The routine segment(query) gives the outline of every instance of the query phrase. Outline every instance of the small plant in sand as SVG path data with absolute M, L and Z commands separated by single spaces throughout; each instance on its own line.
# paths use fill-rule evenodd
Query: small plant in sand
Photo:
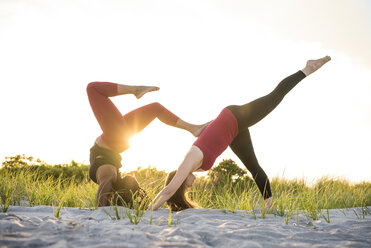
M 54 204 L 52 204 L 52 207 L 54 215 L 56 218 L 60 218 L 61 216 L 61 210 L 63 206 L 63 200 L 59 201 L 59 202 L 55 208 Z
M 180 218 L 177 218 L 175 224 L 173 220 L 174 220 L 172 211 L 173 210 L 169 209 L 168 221 L 167 225 L 168 223 L 168 227 L 171 227 L 173 225 L 176 227 L 180 222 Z M 161 218 L 160 221 L 157 223 L 160 224 Z
M 256 213 L 256 209 L 258 201 L 254 200 L 256 199 L 250 199 L 252 200 L 248 200 L 248 209 L 247 207 L 246 212 L 251 214 L 254 219 L 257 219 Z
M 316 192 L 311 191 L 304 195 L 304 198 L 301 203 L 304 215 L 314 220 L 318 220 L 320 217 L 322 213 L 322 209 L 320 208 L 319 207 L 319 202 L 317 197 Z
M 114 193 L 116 197 L 113 197 L 110 202 L 111 209 L 113 210 L 114 214 L 115 215 L 112 215 L 105 209 L 102 210 L 112 219 L 110 220 L 117 220 L 124 219 L 125 217 L 125 212 L 124 208 L 118 205 L 118 200 L 120 197 L 120 195 L 116 192 Z
M 4 176 L 0 177 L 0 208 L 2 212 L 7 212 L 13 200 L 15 191 L 17 184 L 17 176 L 13 178 L 7 178 L 9 177 L 9 173 L 4 173 Z
M 287 226 L 290 219 L 291 219 L 293 215 L 295 202 L 291 202 L 289 206 L 288 205 L 288 209 L 285 214 L 285 223 Z
M 264 202 L 261 202 L 261 218 L 265 219 L 266 218 L 268 217 L 268 213 L 269 214 L 273 211 L 273 207 L 269 208 L 267 208 Z
M 11 186 L 10 188 L 9 185 L 1 185 L 4 187 L 1 187 L 0 207 L 3 213 L 8 211 L 13 195 L 14 192 Z
M 275 214 L 282 217 L 286 214 L 285 213 L 289 206 L 288 205 L 289 201 L 288 196 L 288 194 L 281 194 L 281 195 L 276 198 L 278 199 L 275 199 L 275 210 L 276 208 Z
M 132 210 L 131 208 L 127 208 L 125 209 L 125 213 L 129 220 L 132 224 L 137 224 L 141 221 L 142 217 L 146 212 L 146 204 L 142 203 L 144 202 L 135 201 Z
M 327 223 L 330 223 L 330 216 L 328 207 L 328 203 L 327 196 L 324 196 L 325 200 L 324 198 L 324 210 L 326 210 L 326 213 L 324 213 L 322 212 L 321 214 L 323 218 L 324 218 Z
M 367 204 L 367 200 L 363 197 L 358 198 L 355 203 L 355 206 L 358 206 L 356 207 L 354 207 L 353 211 L 359 220 L 360 219 L 364 219 L 366 215 L 367 215 L 371 214 L 371 210 L 368 208 Z
M 171 219 L 172 213 L 171 209 L 169 209 L 169 213 L 168 222 L 168 227 L 171 227 Z
M 143 199 L 139 194 L 141 193 L 137 192 L 133 194 L 132 195 L 132 200 L 128 203 L 119 193 L 115 192 L 115 196 L 111 202 L 111 208 L 113 209 L 114 215 L 114 216 L 104 209 L 104 211 L 112 220 L 116 220 L 125 219 L 126 216 L 132 224 L 139 224 L 141 220 L 143 215 L 146 213 L 147 209 L 148 201 Z
M 367 207 L 365 206 L 361 206 L 363 207 L 357 207 L 353 209 L 353 211 L 359 220 L 360 219 L 364 219 L 366 215 L 370 215 L 371 214 L 371 210 Z
M 52 202 L 52 206 L 54 215 L 56 218 L 61 218 L 61 211 L 62 207 L 66 204 L 68 200 L 65 200 L 72 195 L 73 195 L 73 191 L 72 193 L 73 188 L 68 186 L 66 190 L 62 190 L 61 182 L 60 178 L 57 182 L 56 186 L 54 187 L 56 190 L 53 195 L 54 199 Z

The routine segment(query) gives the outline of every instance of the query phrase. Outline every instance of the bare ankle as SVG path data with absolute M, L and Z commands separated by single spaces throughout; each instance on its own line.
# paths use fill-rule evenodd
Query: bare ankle
M 137 99 L 141 98 L 144 94 L 149 93 L 147 92 L 158 91 L 159 89 L 159 87 L 153 86 L 136 86 L 136 87 L 133 94 L 134 94 Z

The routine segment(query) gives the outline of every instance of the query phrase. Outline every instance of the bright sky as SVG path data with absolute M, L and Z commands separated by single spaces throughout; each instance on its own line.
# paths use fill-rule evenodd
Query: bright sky
M 269 116 L 250 129 L 257 158 L 269 176 L 302 177 L 311 180 L 325 175 L 342 176 L 353 181 L 371 180 L 371 14 L 371 2 L 367 0 L 285 0 L 281 1 L 213 0 L 162 1 L 76 0 L 57 1 L 37 0 L 0 0 L 0 133 L 0 160 L 18 154 L 33 156 L 49 163 L 68 163 L 72 160 L 88 164 L 89 149 L 101 131 L 90 108 L 86 94 L 86 83 L 93 81 L 111 81 L 119 83 L 157 85 L 162 89 L 137 100 L 132 95 L 112 98 L 123 114 L 133 109 L 157 100 L 183 119 L 192 123 L 203 123 L 216 117 L 222 108 L 231 104 L 242 104 L 269 93 L 281 79 L 303 68 L 307 60 L 329 55 L 334 59 L 323 68 L 300 83 Z M 195 138 L 184 131 L 169 127 L 156 120 L 136 137 L 131 148 L 123 153 L 123 170 L 128 171 L 151 165 L 161 170 L 169 171 L 177 168 Z M 242 164 L 229 149 L 217 159 L 231 158 Z

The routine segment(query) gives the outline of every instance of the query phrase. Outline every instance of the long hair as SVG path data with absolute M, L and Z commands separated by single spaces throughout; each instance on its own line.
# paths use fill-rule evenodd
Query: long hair
M 181 211 L 185 209 L 192 208 L 199 208 L 198 204 L 190 200 L 186 191 L 187 187 L 186 188 L 185 180 L 175 193 L 167 202 L 169 208 L 173 211 Z M 165 186 L 167 186 L 171 181 L 175 175 L 177 171 L 176 170 L 171 172 L 170 172 L 167 177 L 165 182 Z

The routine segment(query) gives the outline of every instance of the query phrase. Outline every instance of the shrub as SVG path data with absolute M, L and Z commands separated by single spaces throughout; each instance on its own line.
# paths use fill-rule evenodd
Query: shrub
M 244 190 L 252 185 L 249 184 L 254 181 L 247 175 L 247 170 L 239 167 L 236 162 L 231 159 L 225 159 L 214 167 L 208 172 L 209 182 L 213 184 L 216 187 L 223 187 L 228 184 L 232 184 L 234 189 Z
M 39 159 L 37 159 L 35 160 L 32 156 L 28 157 L 25 156 L 25 154 L 21 154 L 23 155 L 18 155 L 9 157 L 5 157 L 5 161 L 2 163 L 2 167 L 5 168 L 18 168 L 25 167 L 33 165 L 45 165 L 47 164 Z
M 51 178 L 56 180 L 60 179 L 64 182 L 69 182 L 73 181 L 79 183 L 83 181 L 88 180 L 88 175 L 89 165 L 85 165 L 77 163 L 73 161 L 69 164 L 65 164 L 49 165 L 39 159 L 35 159 L 32 157 L 27 157 L 23 154 L 24 155 L 17 155 L 13 157 L 6 157 L 6 161 L 2 164 L 3 166 L 0 170 L 0 175 L 8 174 L 15 176 L 21 173 L 29 173 L 33 175 L 35 179 L 44 179 Z

